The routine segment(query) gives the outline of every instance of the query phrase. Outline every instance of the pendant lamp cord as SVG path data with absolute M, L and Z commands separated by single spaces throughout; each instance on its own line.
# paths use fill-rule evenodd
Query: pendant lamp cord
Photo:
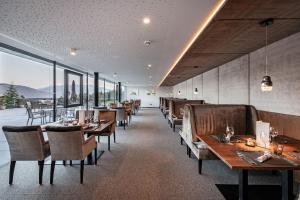
M 268 38 L 268 25 L 266 25 L 265 34 L 266 39 L 265 40 L 265 73 L 267 76 L 267 67 L 268 63 L 267 52 Z

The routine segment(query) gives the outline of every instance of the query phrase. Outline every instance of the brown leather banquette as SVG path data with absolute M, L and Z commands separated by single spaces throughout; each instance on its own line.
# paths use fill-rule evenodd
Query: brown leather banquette
M 248 105 L 230 105 L 200 104 L 196 105 L 186 104 L 184 108 L 183 125 L 182 131 L 179 133 L 187 145 L 199 160 L 199 173 L 201 173 L 202 164 L 202 160 L 207 159 L 214 159 L 215 157 L 212 152 L 209 151 L 204 143 L 200 142 L 197 136 L 201 135 L 224 134 L 226 129 L 226 124 L 233 126 L 235 131 L 236 135 L 255 134 L 255 124 L 258 119 L 258 115 L 255 107 Z
M 175 126 L 178 125 L 182 125 L 182 121 L 183 113 L 181 113 L 181 109 L 183 109 L 185 104 L 204 104 L 204 100 L 194 100 L 176 99 L 173 99 L 169 100 L 169 118 L 170 124 L 173 129 L 174 133 L 175 131 Z

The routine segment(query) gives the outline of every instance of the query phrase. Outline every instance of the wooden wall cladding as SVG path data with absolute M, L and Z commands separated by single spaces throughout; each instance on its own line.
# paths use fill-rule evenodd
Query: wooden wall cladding
M 260 26 L 259 22 L 268 18 L 274 18 L 274 24 L 268 28 L 269 32 L 268 36 L 269 44 L 284 38 L 300 31 L 300 1 L 292 0 L 228 0 L 224 6 L 217 14 L 211 22 L 202 33 L 162 83 L 161 86 L 173 86 L 181 82 L 240 57 L 264 46 L 265 44 L 265 28 Z

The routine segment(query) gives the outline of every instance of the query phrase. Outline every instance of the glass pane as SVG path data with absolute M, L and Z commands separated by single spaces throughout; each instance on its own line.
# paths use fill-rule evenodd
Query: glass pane
M 121 86 L 121 101 L 125 101 L 126 99 L 126 87 L 125 86 Z
M 106 105 L 110 105 L 108 104 L 113 103 L 115 102 L 115 90 L 114 83 L 106 81 L 105 84 L 105 93 Z
M 99 106 L 104 106 L 105 105 L 104 100 L 104 80 L 100 79 L 99 80 L 99 97 L 98 95 L 99 101 Z
M 89 104 L 88 102 L 89 106 L 89 109 L 93 108 L 94 104 L 94 78 L 90 76 L 88 78 L 89 89 L 88 93 L 89 91 L 89 100 L 88 98 Z
M 87 104 L 87 75 L 85 74 L 83 74 L 83 107 L 86 108 Z
M 52 63 L 43 63 L 39 61 L 19 56 L 5 52 L 0 51 L 0 127 L 0 149 L 4 151 L 0 151 L 0 165 L 9 161 L 9 155 L 8 146 L 2 130 L 2 125 L 16 125 L 20 126 L 29 124 L 39 125 L 43 123 L 46 123 L 52 120 L 53 108 L 53 67 Z M 32 115 L 36 116 L 33 119 Z

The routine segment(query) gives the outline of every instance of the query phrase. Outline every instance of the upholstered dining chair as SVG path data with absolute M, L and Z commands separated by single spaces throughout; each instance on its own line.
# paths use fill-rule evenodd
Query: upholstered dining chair
M 128 115 L 125 109 L 126 108 L 118 108 L 114 110 L 116 110 L 116 120 L 117 122 L 121 122 L 122 126 L 123 125 L 125 131 L 126 123 L 128 126 Z
M 11 159 L 9 177 L 9 184 L 11 185 L 13 182 L 13 178 L 16 161 L 38 161 L 39 169 L 39 184 L 42 184 L 43 173 L 44 161 L 50 154 L 50 150 L 48 141 L 45 141 L 43 136 L 42 131 L 40 126 L 3 126 L 2 129 L 4 133 L 9 146 L 10 153 Z
M 114 138 L 114 142 L 116 142 L 115 128 L 116 124 L 116 111 L 112 110 L 101 110 L 99 111 L 99 115 L 98 119 L 100 124 L 103 121 L 113 121 L 113 123 L 108 127 L 102 131 L 99 135 L 102 136 L 107 136 L 108 138 L 108 149 L 110 152 L 110 137 L 113 133 Z
M 50 180 L 50 184 L 54 184 L 53 183 L 55 164 L 57 160 L 81 160 L 80 169 L 80 183 L 83 183 L 84 160 L 94 149 L 95 157 L 95 164 L 97 164 L 97 144 L 94 136 L 91 136 L 85 140 L 83 131 L 81 126 L 60 127 L 56 126 L 47 126 L 46 129 L 48 135 L 51 152 L 51 163 Z

